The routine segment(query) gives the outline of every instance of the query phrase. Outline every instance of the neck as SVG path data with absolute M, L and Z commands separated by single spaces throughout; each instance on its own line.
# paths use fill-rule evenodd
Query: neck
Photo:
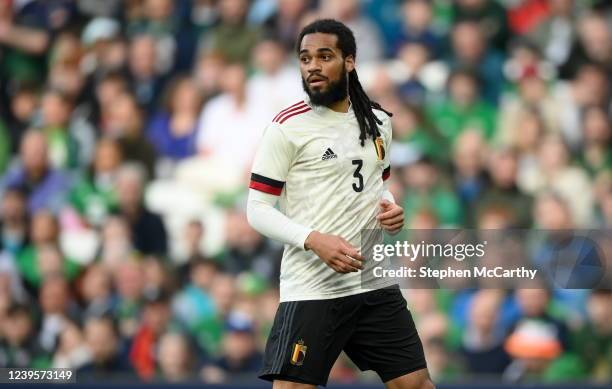
M 237 107 L 241 109 L 243 106 L 245 102 L 246 98 L 244 91 L 239 91 L 235 93 L 233 93 L 233 97 Z
M 347 113 L 348 112 L 350 104 L 349 99 L 348 97 L 345 98 L 326 107 L 336 112 L 345 113 Z

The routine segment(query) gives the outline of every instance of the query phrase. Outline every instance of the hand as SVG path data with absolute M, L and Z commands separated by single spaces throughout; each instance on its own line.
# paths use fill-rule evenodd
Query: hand
M 364 257 L 347 241 L 339 236 L 328 234 L 324 234 L 314 231 L 309 234 L 304 245 L 306 249 L 310 249 L 314 252 L 330 267 L 338 273 L 343 273 L 356 272 L 363 268 L 362 262 Z
M 399 232 L 402 228 L 404 224 L 404 211 L 402 207 L 387 200 L 385 199 L 380 201 L 381 211 L 377 216 L 377 220 L 381 223 L 382 228 L 386 231 L 392 234 Z
M 12 24 L 11 24 L 10 20 L 8 20 L 0 19 L 0 41 L 4 41 L 9 38 L 8 37 L 11 29 Z

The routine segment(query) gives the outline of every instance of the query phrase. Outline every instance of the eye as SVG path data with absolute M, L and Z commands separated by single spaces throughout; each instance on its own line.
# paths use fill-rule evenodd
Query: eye
M 321 57 L 324 61 L 328 61 L 331 60 L 331 56 L 329 55 L 322 55 Z
M 302 57 L 301 56 L 300 61 L 305 64 L 309 62 L 310 59 L 307 57 Z

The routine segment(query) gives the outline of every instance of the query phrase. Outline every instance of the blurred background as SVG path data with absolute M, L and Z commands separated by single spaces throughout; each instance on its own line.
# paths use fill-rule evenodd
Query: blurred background
M 244 213 L 251 160 L 261 132 L 278 111 L 303 98 L 293 41 L 302 26 L 318 17 L 333 17 L 347 24 L 357 36 L 357 71 L 370 96 L 394 114 L 390 188 L 405 210 L 408 228 L 612 228 L 612 154 L 611 141 L 612 7 L 609 1 L 581 0 L 319 0 L 0 0 L 0 367 L 70 367 L 78 370 L 78 381 L 155 382 L 254 382 L 278 302 L 278 275 L 282 246 L 262 237 L 249 226 Z M 464 291 L 404 290 L 424 344 L 430 372 L 436 382 L 456 383 L 486 379 L 495 382 L 612 382 L 612 295 L 610 291 L 504 290 L 486 289 Z M 331 383 L 378 382 L 374 373 L 359 374 L 344 355 L 332 369 Z

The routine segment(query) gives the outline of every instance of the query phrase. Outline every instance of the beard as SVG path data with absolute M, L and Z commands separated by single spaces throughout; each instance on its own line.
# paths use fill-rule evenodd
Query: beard
M 324 106 L 328 106 L 345 99 L 348 95 L 348 78 L 346 75 L 346 71 L 343 70 L 341 77 L 336 81 L 330 81 L 326 90 L 316 91 L 311 90 L 306 80 L 302 77 L 302 85 L 304 90 L 307 94 L 314 105 Z

